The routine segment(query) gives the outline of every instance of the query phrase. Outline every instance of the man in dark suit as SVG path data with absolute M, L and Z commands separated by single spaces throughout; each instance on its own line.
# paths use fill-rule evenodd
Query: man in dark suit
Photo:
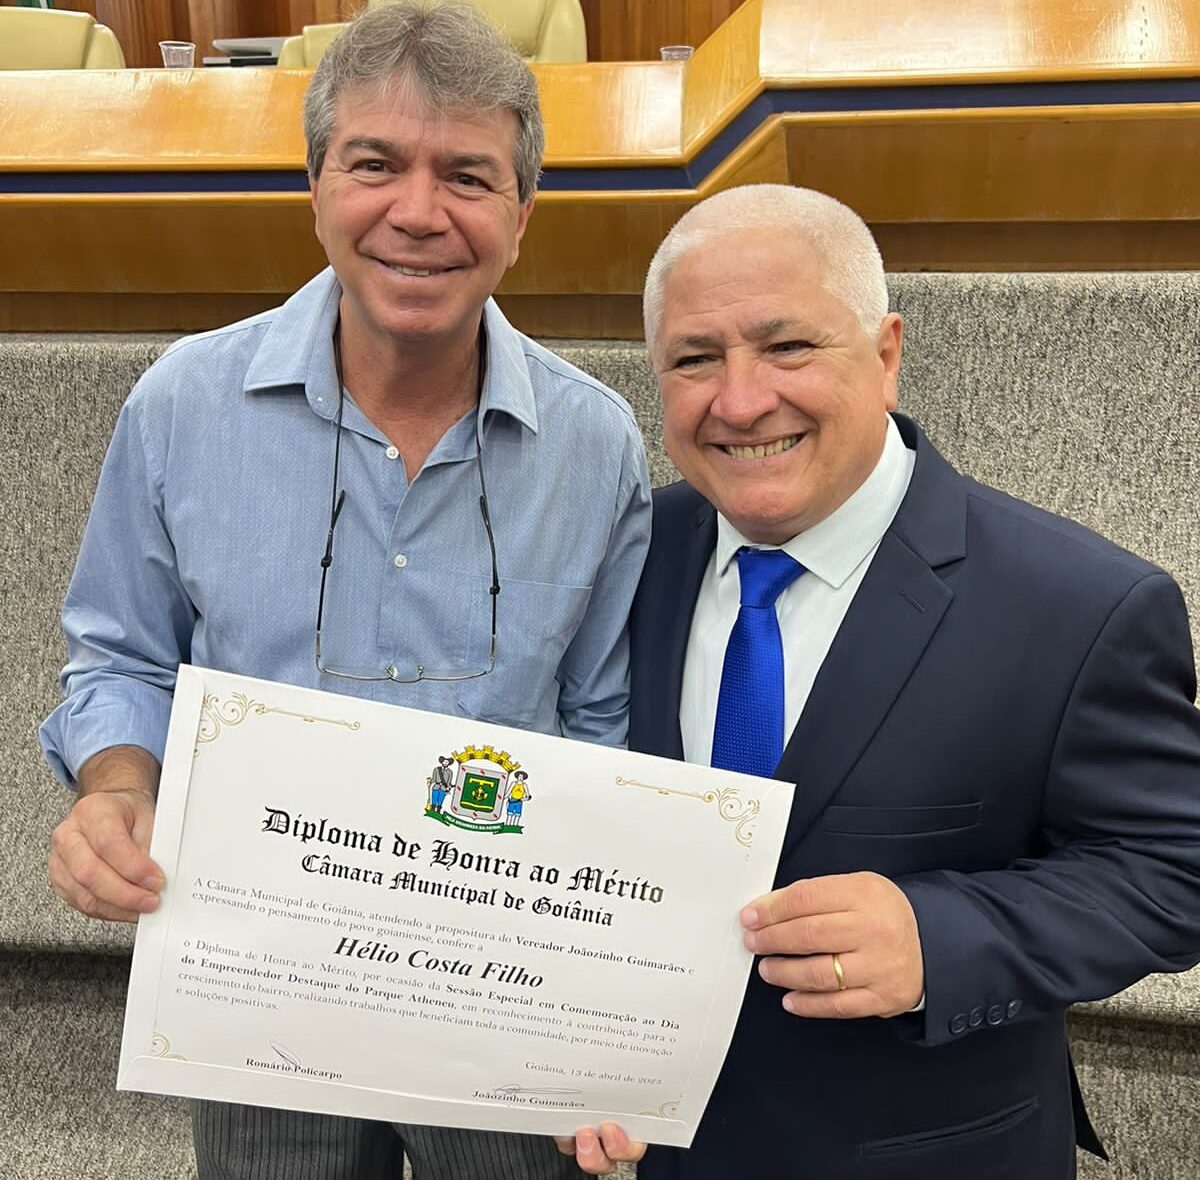
M 1085 529 L 960 476 L 896 407 L 903 325 L 887 308 L 882 261 L 867 228 L 852 211 L 823 195 L 777 185 L 722 192 L 683 217 L 659 250 L 647 280 L 647 345 L 662 388 L 665 447 L 686 480 L 656 494 L 652 546 L 634 608 L 630 746 L 641 751 L 769 775 L 798 784 L 774 890 L 741 911 L 746 944 L 758 957 L 725 1065 L 690 1151 L 650 1148 L 638 1172 L 643 1180 L 723 1180 L 736 1175 L 814 1180 L 1063 1180 L 1075 1174 L 1075 1139 L 1100 1151 L 1078 1098 L 1063 1025 L 1068 1004 L 1111 995 L 1149 972 L 1183 970 L 1200 959 L 1200 717 L 1185 605 L 1170 576 Z M 616 1127 L 577 1135 L 577 1157 L 589 1172 L 641 1154 Z

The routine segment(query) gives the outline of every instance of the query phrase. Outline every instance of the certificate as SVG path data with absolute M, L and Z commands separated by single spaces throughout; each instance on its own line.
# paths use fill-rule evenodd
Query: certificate
M 772 885 L 791 801 L 791 785 L 508 728 L 185 666 L 179 670 L 151 852 L 167 876 L 161 906 L 138 922 L 117 1087 L 394 1121 L 552 1134 L 614 1119 L 640 1140 L 688 1146 L 729 1046 L 752 958 L 742 945 L 739 908 Z

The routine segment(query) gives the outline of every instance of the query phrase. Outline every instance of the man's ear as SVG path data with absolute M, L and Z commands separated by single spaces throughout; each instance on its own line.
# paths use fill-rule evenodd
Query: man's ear
M 319 241 L 320 239 L 318 195 L 319 176 L 315 176 L 310 172 L 308 176 L 311 206 L 314 214 L 314 230 Z
M 898 400 L 898 381 L 903 341 L 903 321 L 898 313 L 890 313 L 882 320 L 877 340 L 877 351 L 883 367 L 883 392 L 887 410 L 892 411 L 897 410 Z
M 522 239 L 530 216 L 533 210 L 536 197 L 532 196 L 520 206 L 518 215 L 513 248 L 509 264 L 510 267 L 515 264 L 519 256 L 519 247 Z

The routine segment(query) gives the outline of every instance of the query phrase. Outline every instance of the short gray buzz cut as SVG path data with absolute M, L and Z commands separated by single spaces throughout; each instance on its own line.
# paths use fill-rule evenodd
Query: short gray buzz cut
M 696 247 L 731 232 L 749 229 L 778 229 L 810 242 L 823 264 L 823 287 L 849 307 L 867 334 L 874 337 L 887 313 L 888 297 L 882 257 L 871 232 L 858 214 L 831 196 L 809 189 L 777 184 L 759 184 L 731 188 L 699 202 L 675 224 L 657 250 L 647 272 L 643 302 L 646 343 L 652 356 L 661 322 L 663 294 L 670 272 L 683 256 Z
M 513 157 L 520 202 L 526 202 L 535 194 L 544 148 L 544 128 L 534 76 L 514 46 L 477 9 L 458 0 L 400 0 L 358 13 L 329 47 L 315 71 L 303 104 L 308 174 L 319 178 L 334 130 L 339 97 L 347 90 L 374 85 L 382 90 L 397 81 L 414 85 L 418 94 L 434 108 L 448 113 L 510 110 L 517 119 L 518 131 Z

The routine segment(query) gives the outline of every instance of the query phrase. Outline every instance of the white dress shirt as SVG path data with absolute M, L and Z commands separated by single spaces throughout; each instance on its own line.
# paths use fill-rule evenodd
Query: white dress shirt
M 908 489 L 916 454 L 905 447 L 895 423 L 889 418 L 882 456 L 866 481 L 829 517 L 780 546 L 754 546 L 719 513 L 717 542 L 701 585 L 691 627 L 683 674 L 680 720 L 685 761 L 710 764 L 717 703 L 726 646 L 739 609 L 740 587 L 735 554 L 740 547 L 782 548 L 807 570 L 784 591 L 775 604 L 783 642 L 785 677 L 785 741 L 795 727 L 823 661 L 878 548 Z

